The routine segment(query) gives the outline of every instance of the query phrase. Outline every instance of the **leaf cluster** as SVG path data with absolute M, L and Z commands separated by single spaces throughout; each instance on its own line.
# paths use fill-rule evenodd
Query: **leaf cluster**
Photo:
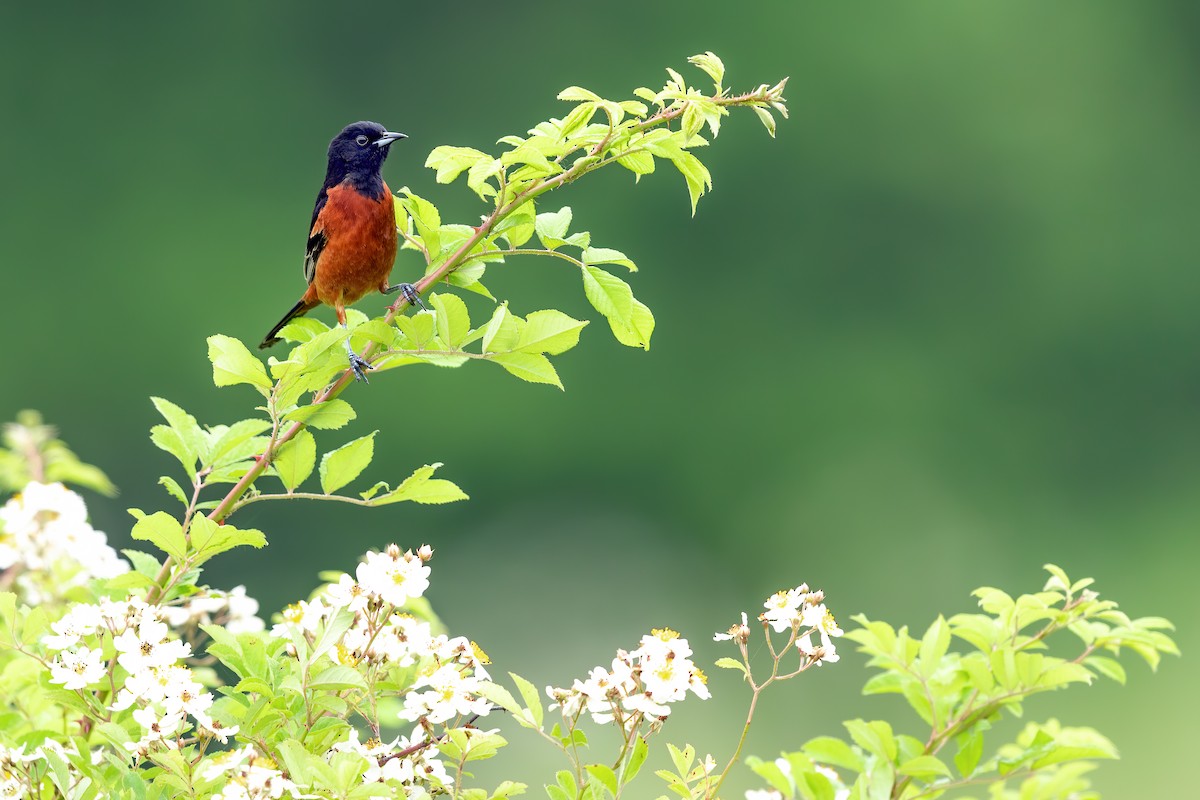
M 1013 740 L 997 742 L 993 726 L 1006 714 L 1022 717 L 1026 701 L 1034 695 L 1105 677 L 1124 683 L 1126 670 L 1114 656 L 1131 650 L 1156 669 L 1162 654 L 1178 654 L 1178 648 L 1165 632 L 1172 625 L 1158 616 L 1132 619 L 1090 589 L 1091 578 L 1072 582 L 1060 568 L 1047 564 L 1050 577 L 1043 591 L 1015 597 L 988 586 L 974 591 L 983 613 L 965 613 L 935 620 L 920 636 L 861 615 L 854 617 L 861 627 L 846 634 L 880 671 L 865 684 L 864 694 L 900 694 L 928 732 L 919 737 L 896 732 L 888 721 L 855 719 L 844 723 L 851 740 L 818 736 L 797 752 L 784 754 L 790 775 L 776 763 L 751 758 L 749 766 L 790 799 L 833 800 L 839 786 L 848 787 L 852 800 L 936 797 L 963 786 L 993 784 L 992 796 L 1037 800 L 1081 796 L 1092 760 L 1117 757 L 1111 741 L 1091 728 L 1061 726 L 1056 720 L 1029 723 Z M 1067 656 L 1051 655 L 1048 646 L 1070 636 L 1077 640 L 1077 650 Z M 951 648 L 956 639 L 968 649 Z

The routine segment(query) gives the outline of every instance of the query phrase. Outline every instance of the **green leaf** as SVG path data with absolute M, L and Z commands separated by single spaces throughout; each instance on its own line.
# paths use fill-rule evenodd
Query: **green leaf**
M 940 759 L 929 755 L 921 755 L 906 762 L 899 767 L 897 773 L 904 775 L 908 775 L 926 780 L 938 777 L 952 777 L 951 771 Z
M 319 472 L 322 489 L 325 494 L 331 494 L 352 481 L 363 471 L 373 458 L 374 444 L 374 437 L 378 430 L 368 435 L 354 440 L 324 455 L 320 463 Z
M 543 726 L 544 710 L 539 691 L 531 682 L 514 673 L 509 672 L 510 678 L 514 681 L 539 730 Z
M 534 353 L 516 352 L 495 354 L 490 360 L 501 365 L 508 372 L 523 380 L 530 382 L 548 384 L 563 388 L 562 384 L 551 362 L 543 355 Z
M 458 349 L 466 338 L 470 330 L 470 322 L 468 310 L 462 299 L 455 295 L 446 293 L 430 295 L 430 303 L 436 313 L 436 321 L 438 336 L 446 346 L 452 349 Z
M 482 338 L 482 353 L 511 351 L 515 347 L 521 332 L 522 322 L 519 318 L 509 312 L 505 302 L 496 308 L 484 331 Z
M 711 51 L 706 51 L 705 53 L 692 56 L 688 59 L 690 63 L 698 67 L 711 77 L 714 82 L 717 93 L 720 93 L 722 89 L 722 82 L 725 68 L 722 60 Z
M 877 720 L 869 722 L 858 719 L 843 722 L 856 744 L 888 762 L 893 762 L 897 754 L 897 745 L 890 725 L 886 722 Z
M 650 344 L 650 340 L 655 327 L 655 320 L 650 309 L 634 297 L 632 313 L 632 324 L 627 328 L 619 324 L 610 317 L 608 321 L 615 338 L 623 345 L 631 347 L 640 347 L 648 351 Z
M 517 342 L 512 349 L 524 352 L 557 355 L 577 345 L 582 327 L 588 325 L 587 321 L 576 320 L 562 312 L 554 310 L 533 311 L 528 317 Z
M 647 152 L 638 150 L 633 150 L 622 155 L 617 158 L 617 163 L 634 173 L 637 181 L 642 175 L 654 173 L 655 167 L 655 163 L 653 155 Z
M 197 459 L 204 457 L 208 449 L 207 437 L 194 417 L 175 404 L 162 398 L 156 397 L 151 397 L 151 401 L 173 431 L 178 434 L 188 456 Z
M 627 328 L 632 325 L 633 301 L 632 289 L 625 281 L 597 267 L 586 266 L 582 271 L 585 295 L 596 310 L 609 319 L 614 319 Z
M 611 768 L 606 765 L 600 764 L 589 764 L 584 766 L 589 775 L 595 778 L 615 797 L 618 792 L 618 782 L 616 774 Z
M 469 169 L 482 160 L 492 158 L 486 154 L 471 148 L 447 146 L 443 145 L 435 148 L 426 159 L 425 166 L 437 170 L 436 181 L 440 184 L 449 184 L 463 171 Z
M 630 783 L 637 775 L 648 756 L 648 744 L 644 736 L 640 734 L 636 736 L 626 768 L 622 778 L 624 784 Z
M 536 215 L 535 224 L 535 229 L 540 240 L 547 249 L 554 250 L 566 244 L 567 231 L 572 220 L 572 212 L 570 206 L 565 206 L 556 212 L 544 212 Z
M 338 691 L 353 689 L 366 690 L 367 686 L 363 676 L 356 670 L 350 667 L 342 665 L 335 665 L 324 670 L 310 679 L 309 688 L 315 690 Z
M 140 518 L 133 527 L 131 533 L 132 538 L 145 541 L 150 541 L 177 561 L 184 560 L 187 547 L 180 522 L 165 512 L 157 512 L 151 515 Z
M 864 763 L 862 757 L 857 753 L 844 741 L 835 737 L 823 736 L 812 739 L 803 746 L 803 752 L 810 758 L 815 761 L 841 767 L 859 772 L 863 771 Z
M 186 506 L 189 505 L 189 501 L 178 483 L 173 479 L 168 476 L 160 476 L 158 481 L 159 485 L 163 486 L 170 495 Z
M 494 233 L 503 236 L 512 248 L 518 248 L 525 244 L 535 233 L 535 204 L 533 200 L 529 200 L 516 209 L 497 224 Z
M 563 90 L 557 95 L 557 99 L 564 101 L 588 101 L 597 102 L 604 99 L 589 90 L 576 86 L 572 86 Z
M 741 671 L 743 674 L 747 674 L 747 667 L 739 660 L 728 657 L 719 658 L 715 663 L 715 667 Z
M 431 260 L 435 259 L 441 250 L 441 244 L 439 230 L 441 226 L 440 213 L 434 204 L 413 193 L 405 186 L 400 190 L 403 195 L 399 200 L 400 205 L 407 211 L 416 227 L 419 236 L 426 249 Z
M 588 265 L 611 263 L 626 267 L 632 272 L 636 272 L 637 268 L 635 263 L 618 250 L 606 248 L 594 248 L 590 247 L 582 251 L 581 260 Z
M 950 627 L 940 614 L 937 619 L 927 630 L 922 639 L 919 651 L 919 671 L 921 676 L 927 680 L 932 677 L 941 664 L 942 659 L 948 651 L 951 635 Z
M 205 460 L 206 465 L 222 466 L 243 460 L 255 454 L 265 442 L 254 438 L 272 427 L 270 421 L 259 419 L 247 419 L 236 422 L 228 427 L 220 426 L 213 429 L 214 439 L 210 453 Z
M 441 504 L 469 498 L 456 484 L 448 480 L 430 477 L 442 466 L 440 462 L 418 468 L 395 489 L 373 500 L 373 505 L 383 505 L 400 502 L 409 501 L 425 504 Z M 370 499 L 377 486 L 363 495 L 364 499 Z
M 1097 672 L 1123 685 L 1126 683 L 1126 673 L 1124 667 L 1116 660 L 1111 658 L 1099 656 L 1091 656 L 1084 660 L 1085 665 L 1092 668 Z
M 970 777 L 974 772 L 981 758 L 983 749 L 983 737 L 981 731 L 977 729 L 973 729 L 958 738 L 959 749 L 954 759 L 956 766 L 963 777 Z
M 350 404 L 343 400 L 335 398 L 322 402 L 299 407 L 284 416 L 285 421 L 301 422 L 313 428 L 325 430 L 342 428 L 350 421 L 354 420 L 357 416 Z
M 308 430 L 301 430 L 274 455 L 273 467 L 277 475 L 290 493 L 311 475 L 316 463 L 316 447 L 314 438 Z
M 776 122 L 769 109 L 757 106 L 752 106 L 753 110 L 769 134 L 773 139 L 776 135 Z
M 273 383 L 261 361 L 252 354 L 241 341 L 221 334 L 208 337 L 208 356 L 213 366 L 213 376 L 215 385 L 221 387 L 245 383 L 267 390 L 271 388 Z
M 239 529 L 229 524 L 219 524 L 201 514 L 193 517 L 188 530 L 191 547 L 196 553 L 194 563 L 198 565 L 221 553 L 239 546 L 247 545 L 260 549 L 266 545 L 265 535 L 261 531 L 254 529 Z

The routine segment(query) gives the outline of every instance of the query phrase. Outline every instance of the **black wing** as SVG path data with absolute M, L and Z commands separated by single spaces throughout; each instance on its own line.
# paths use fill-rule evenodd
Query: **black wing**
M 310 234 L 307 245 L 304 263 L 304 274 L 306 282 L 311 284 L 314 280 L 316 265 L 320 255 L 327 242 L 327 238 L 323 231 L 313 231 L 318 217 L 328 199 L 327 190 L 323 187 L 316 200 L 310 225 Z

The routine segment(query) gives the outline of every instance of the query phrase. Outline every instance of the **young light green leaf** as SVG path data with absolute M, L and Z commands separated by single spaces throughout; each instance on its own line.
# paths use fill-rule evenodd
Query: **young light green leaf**
M 370 462 L 373 457 L 374 437 L 378 430 L 352 441 L 324 455 L 320 463 L 319 472 L 322 489 L 325 494 L 331 494 L 355 479 Z
M 131 531 L 132 538 L 145 541 L 150 541 L 177 561 L 182 561 L 185 557 L 187 546 L 180 523 L 175 518 L 164 512 L 160 511 L 148 516 L 144 516 L 137 520 Z
M 541 242 L 547 249 L 554 250 L 566 244 L 567 231 L 572 220 L 572 212 L 570 206 L 565 206 L 556 212 L 544 212 L 536 215 L 535 224 L 535 229 Z
M 612 796 L 616 797 L 618 793 L 618 781 L 615 773 L 609 766 L 602 764 L 589 764 L 585 766 L 585 770 L 603 786 Z
M 308 430 L 300 430 L 292 440 L 279 449 L 273 460 L 273 467 L 277 475 L 290 493 L 312 474 L 316 461 L 316 451 L 315 440 Z
M 260 549 L 266 545 L 265 535 L 261 531 L 254 529 L 239 529 L 229 524 L 219 524 L 202 515 L 195 515 L 192 520 L 188 532 L 191 548 L 195 552 L 194 563 L 198 565 L 221 553 L 239 546 L 247 545 Z
M 298 407 L 284 416 L 285 421 L 302 422 L 313 428 L 326 430 L 342 428 L 350 421 L 356 418 L 356 414 L 349 403 L 339 398 L 335 398 L 322 402 Z
M 596 310 L 609 319 L 615 319 L 625 327 L 630 327 L 632 320 L 633 298 L 632 290 L 627 283 L 613 275 L 597 267 L 587 266 L 582 271 L 585 295 Z
M 430 295 L 430 304 L 436 312 L 436 324 L 439 337 L 446 346 L 452 349 L 458 349 L 466 338 L 470 330 L 470 319 L 466 305 L 457 295 L 446 293 Z
M 212 430 L 213 440 L 210 452 L 205 461 L 208 466 L 221 466 L 243 460 L 255 454 L 263 440 L 254 440 L 258 435 L 271 428 L 271 421 L 260 419 L 247 419 L 236 422 L 228 427 L 218 426 Z
M 161 476 L 158 481 L 159 485 L 163 486 L 170 495 L 181 502 L 185 507 L 190 503 L 179 484 L 173 479 L 168 476 Z
M 582 328 L 587 325 L 587 321 L 576 320 L 558 310 L 541 310 L 529 314 L 516 344 L 512 349 L 530 353 L 545 353 L 557 355 L 574 347 L 578 342 Z
M 463 171 L 469 169 L 481 160 L 490 159 L 490 156 L 472 148 L 447 146 L 443 145 L 435 148 L 426 159 L 425 166 L 437 170 L 436 181 L 440 184 L 449 184 Z
M 482 352 L 486 354 L 490 352 L 508 352 L 514 348 L 519 338 L 522 325 L 522 321 L 508 310 L 507 303 L 503 303 L 497 307 L 485 328 L 482 337 Z
M 516 685 L 539 730 L 542 726 L 544 717 L 544 708 L 542 704 L 540 692 L 531 682 L 514 673 L 509 672 L 510 677 Z
M 648 350 L 655 325 L 655 320 L 650 309 L 634 297 L 632 309 L 631 324 L 628 328 L 612 318 L 607 318 L 614 336 L 621 344 L 631 347 L 639 347 Z
M 725 68 L 722 61 L 717 55 L 710 51 L 706 51 L 705 53 L 692 56 L 688 59 L 690 63 L 698 67 L 711 77 L 715 85 L 716 90 L 719 94 L 722 89 L 723 76 Z
M 637 268 L 635 263 L 618 250 L 606 248 L 589 248 L 582 251 L 581 260 L 588 265 L 611 263 L 626 267 L 632 272 L 636 272 Z
M 489 359 L 501 365 L 508 372 L 523 380 L 530 382 L 548 384 L 563 388 L 561 381 L 548 358 L 540 354 L 523 352 L 498 353 Z
M 441 504 L 469 498 L 456 484 L 448 480 L 432 477 L 436 470 L 441 467 L 440 463 L 419 467 L 394 490 L 374 499 L 374 505 L 383 505 L 400 502 L 409 501 L 425 504 Z M 368 499 L 369 493 L 364 493 L 364 499 Z
M 241 341 L 221 334 L 208 337 L 208 356 L 213 366 L 213 376 L 215 385 L 221 387 L 246 383 L 268 391 L 274 385 L 262 362 L 252 354 Z

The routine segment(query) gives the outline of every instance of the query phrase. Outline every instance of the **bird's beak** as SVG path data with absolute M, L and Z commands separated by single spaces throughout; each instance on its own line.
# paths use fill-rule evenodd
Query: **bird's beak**
M 396 132 L 386 131 L 375 141 L 375 145 L 379 147 L 383 147 L 388 145 L 397 140 L 408 138 L 406 134 Z

